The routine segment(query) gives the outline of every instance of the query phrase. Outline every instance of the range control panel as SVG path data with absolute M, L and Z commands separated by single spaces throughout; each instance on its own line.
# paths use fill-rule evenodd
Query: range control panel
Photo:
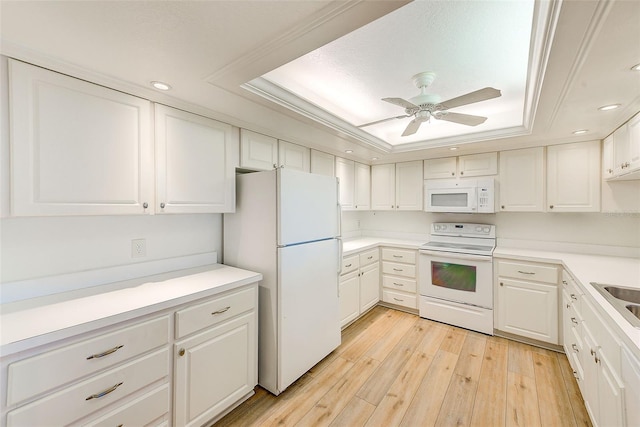
M 452 236 L 471 237 L 480 237 L 495 238 L 495 225 L 485 224 L 459 223 L 432 223 L 431 234 Z

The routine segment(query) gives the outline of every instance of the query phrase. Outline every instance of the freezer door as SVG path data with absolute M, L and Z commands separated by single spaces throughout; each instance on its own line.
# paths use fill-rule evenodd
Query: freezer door
M 278 387 L 281 392 L 341 344 L 338 292 L 338 241 L 334 239 L 281 248 L 278 249 L 279 295 L 280 308 L 279 313 L 279 345 Z
M 340 210 L 337 198 L 337 178 L 286 169 L 278 169 L 278 245 L 282 246 L 299 243 L 337 237 L 339 232 L 339 220 Z

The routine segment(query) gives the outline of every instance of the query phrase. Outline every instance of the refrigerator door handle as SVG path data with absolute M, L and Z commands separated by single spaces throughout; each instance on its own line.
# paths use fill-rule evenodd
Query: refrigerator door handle
M 339 265 L 338 271 L 338 275 L 342 275 L 342 268 L 343 248 L 343 242 L 342 238 L 338 237 L 336 238 L 338 245 L 338 267 Z
M 339 178 L 336 178 L 336 183 L 337 203 L 337 207 L 338 233 L 338 237 L 342 237 L 342 220 L 341 213 L 342 211 L 340 201 L 340 191 Z

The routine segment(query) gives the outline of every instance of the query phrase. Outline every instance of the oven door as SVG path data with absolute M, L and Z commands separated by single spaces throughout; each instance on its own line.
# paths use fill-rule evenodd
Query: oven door
M 420 250 L 419 268 L 420 272 L 420 295 L 487 308 L 493 308 L 493 289 L 492 256 L 464 254 L 424 250 Z

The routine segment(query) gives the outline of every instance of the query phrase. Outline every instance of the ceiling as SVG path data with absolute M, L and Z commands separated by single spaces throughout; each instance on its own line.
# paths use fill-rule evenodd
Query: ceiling
M 447 156 L 452 145 L 459 147 L 460 154 L 603 138 L 640 109 L 640 73 L 629 69 L 640 61 L 640 1 L 473 1 L 405 0 L 353 1 L 40 1 L 5 1 L 0 2 L 0 53 L 180 108 L 192 110 L 240 126 L 339 155 L 373 163 Z M 431 119 L 410 139 L 398 137 L 410 119 L 400 119 L 360 128 L 363 123 L 404 114 L 403 108 L 380 101 L 385 97 L 410 98 L 419 93 L 410 77 L 421 71 L 434 71 L 437 76 L 428 91 L 447 99 L 488 86 L 502 90 L 501 97 L 457 108 L 453 111 L 489 117 L 485 123 L 472 127 Z M 173 89 L 165 94 L 149 88 L 149 81 L 167 81 Z M 596 107 L 613 103 L 622 104 L 616 111 L 600 112 Z M 576 129 L 589 129 L 583 136 L 572 135 Z

